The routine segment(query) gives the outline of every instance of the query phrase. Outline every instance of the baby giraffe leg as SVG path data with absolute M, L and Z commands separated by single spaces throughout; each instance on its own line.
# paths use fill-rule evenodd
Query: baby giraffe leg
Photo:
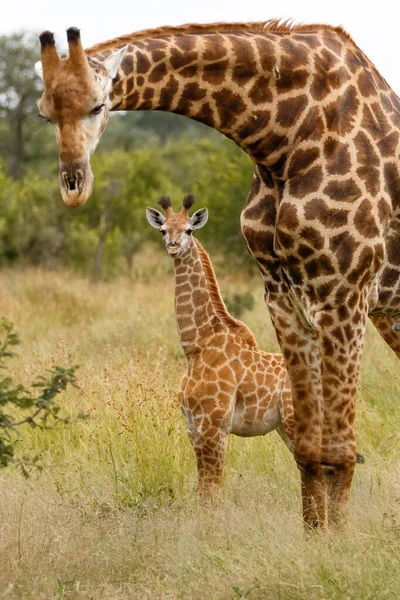
M 212 424 L 203 423 L 195 429 L 197 429 L 196 433 L 192 438 L 193 446 L 197 461 L 198 477 L 198 495 L 201 502 L 209 502 L 218 499 L 222 486 L 222 474 L 228 434 L 226 430 Z

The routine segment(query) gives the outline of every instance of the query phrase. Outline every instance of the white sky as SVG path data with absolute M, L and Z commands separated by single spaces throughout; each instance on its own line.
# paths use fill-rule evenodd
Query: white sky
M 396 92 L 400 95 L 400 0 L 291 0 L 197 0 L 142 0 L 138 3 L 133 0 L 37 0 L 1 0 L 0 35 L 23 29 L 41 31 L 48 29 L 55 32 L 57 41 L 65 48 L 66 44 L 65 31 L 70 25 L 80 27 L 84 46 L 88 47 L 98 42 L 145 28 L 163 25 L 177 25 L 190 22 L 237 21 L 267 20 L 271 18 L 293 18 L 297 22 L 322 22 L 344 26 L 353 37 L 355 41 L 374 63 Z

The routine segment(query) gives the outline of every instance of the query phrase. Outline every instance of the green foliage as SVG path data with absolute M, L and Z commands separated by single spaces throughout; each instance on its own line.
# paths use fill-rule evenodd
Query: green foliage
M 236 318 L 240 318 L 245 311 L 250 311 L 254 309 L 255 303 L 254 296 L 248 291 L 243 293 L 234 293 L 225 297 L 224 300 L 228 310 L 232 316 Z
M 31 390 L 20 384 L 16 384 L 11 376 L 7 375 L 0 380 L 0 467 L 7 467 L 11 461 L 15 460 L 15 434 L 18 428 L 25 424 L 29 424 L 33 427 L 43 427 L 49 424 L 49 419 L 55 421 L 66 420 L 59 417 L 60 406 L 54 400 L 59 394 L 65 390 L 68 384 L 74 384 L 76 367 L 64 368 L 56 365 L 45 375 L 39 375 L 31 385 Z M 0 341 L 0 370 L 5 372 L 6 368 L 5 360 L 15 356 L 13 348 L 19 344 L 20 340 L 11 323 L 4 318 L 0 323 L 0 327 L 3 337 Z M 15 416 L 16 410 L 24 415 L 19 418 Z M 20 462 L 22 468 L 24 463 Z M 22 471 L 26 474 L 24 467 Z

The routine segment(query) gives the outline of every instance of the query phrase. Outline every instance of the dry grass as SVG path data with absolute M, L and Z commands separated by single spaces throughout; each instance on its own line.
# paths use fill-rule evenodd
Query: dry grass
M 171 265 L 166 256 L 146 254 L 137 265 L 134 279 L 94 286 L 68 272 L 10 271 L 0 272 L 0 313 L 14 322 L 23 339 L 22 356 L 12 363 L 15 378 L 29 381 L 34 374 L 53 363 L 80 363 L 79 387 L 63 397 L 65 413 L 90 410 L 91 419 L 52 431 L 24 430 L 19 443 L 20 451 L 41 452 L 45 468 L 25 482 L 13 468 L 1 473 L 0 520 L 0 598 L 124 600 L 141 599 L 339 599 L 345 598 L 388 599 L 400 597 L 400 485 L 398 456 L 400 447 L 399 368 L 396 359 L 370 329 L 363 365 L 358 415 L 359 449 L 366 457 L 366 464 L 357 468 L 350 507 L 350 526 L 341 536 L 305 540 L 301 526 L 298 475 L 290 455 L 276 434 L 250 440 L 231 438 L 228 451 L 224 503 L 214 512 L 201 511 L 195 503 L 195 465 L 176 400 L 177 385 L 185 365 L 176 334 L 173 310 Z M 220 281 L 225 291 L 256 289 L 256 308 L 244 317 L 265 350 L 278 349 L 263 302 L 261 281 L 226 278 Z

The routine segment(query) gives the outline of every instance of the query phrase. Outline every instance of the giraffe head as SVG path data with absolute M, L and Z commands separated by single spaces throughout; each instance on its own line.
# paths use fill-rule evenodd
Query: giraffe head
M 116 74 L 123 58 L 126 46 L 110 54 L 102 61 L 87 56 L 82 46 L 79 29 L 72 27 L 67 30 L 67 37 L 69 48 L 69 58 L 59 57 L 56 48 L 53 34 L 46 30 L 40 35 L 41 51 L 41 61 L 35 64 L 35 71 L 44 81 L 44 92 L 38 103 L 39 114 L 53 124 L 59 150 L 59 183 L 63 200 L 69 206 L 77 207 L 83 205 L 92 192 L 93 176 L 90 165 L 90 158 L 108 121 L 110 104 L 109 96 L 112 86 L 112 81 Z
M 188 213 L 195 201 L 194 195 L 188 194 L 183 200 L 183 205 L 181 211 L 176 214 L 172 209 L 170 199 L 163 195 L 157 203 L 164 209 L 166 216 L 162 215 L 158 210 L 151 208 L 146 209 L 147 220 L 151 226 L 159 230 L 164 238 L 165 244 L 169 255 L 173 257 L 182 256 L 189 247 L 191 243 L 191 235 L 193 231 L 202 227 L 207 223 L 208 217 L 208 212 L 207 208 L 198 209 L 190 218 Z

